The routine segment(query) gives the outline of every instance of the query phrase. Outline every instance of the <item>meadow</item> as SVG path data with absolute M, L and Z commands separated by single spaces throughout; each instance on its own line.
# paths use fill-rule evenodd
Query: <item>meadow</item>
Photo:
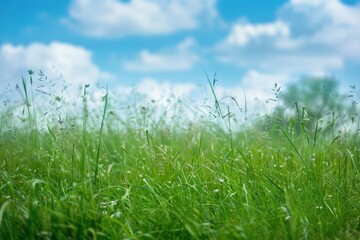
M 0 239 L 347 239 L 360 239 L 360 148 L 358 107 L 354 101 L 355 111 L 347 113 L 345 106 L 320 119 L 313 118 L 307 112 L 307 106 L 300 107 L 296 104 L 285 113 L 261 114 L 249 124 L 235 121 L 233 115 L 217 96 L 215 83 L 209 80 L 210 98 L 213 104 L 208 116 L 189 120 L 179 107 L 174 106 L 175 117 L 169 119 L 158 113 L 149 106 L 134 103 L 123 107 L 129 114 L 125 116 L 117 112 L 118 106 L 112 103 L 113 96 L 105 90 L 101 103 L 94 109 L 90 108 L 91 100 L 87 92 L 89 86 L 83 87 L 77 97 L 81 104 L 81 112 L 73 112 L 61 96 L 42 90 L 35 91 L 35 81 L 45 81 L 42 73 L 38 75 L 30 71 L 28 76 L 24 77 L 17 87 L 24 97 L 24 102 L 15 106 L 5 100 L 1 109 L 0 128 Z M 34 94 L 42 92 L 48 99 L 48 109 L 36 108 Z M 281 89 L 274 85 L 275 101 Z M 235 105 L 242 105 L 234 100 Z

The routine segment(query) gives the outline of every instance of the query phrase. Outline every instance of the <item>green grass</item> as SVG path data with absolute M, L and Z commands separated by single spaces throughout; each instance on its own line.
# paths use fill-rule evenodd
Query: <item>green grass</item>
M 115 114 L 106 94 L 103 104 L 97 113 L 89 111 L 86 87 L 83 92 L 83 112 L 77 117 L 69 111 L 65 122 L 49 121 L 43 130 L 37 119 L 32 100 L 26 99 L 25 111 L 26 121 L 20 124 L 15 121 L 10 109 L 1 113 L 0 130 L 0 159 L 1 163 L 0 184 L 0 239 L 360 239 L 360 141 L 356 132 L 339 133 L 336 139 L 327 136 L 316 128 L 315 133 L 295 134 L 292 124 L 274 126 L 266 131 L 256 127 L 249 127 L 237 131 L 222 127 L 208 119 L 184 123 L 151 122 L 151 116 L 135 113 L 135 117 L 121 118 Z M 144 108 L 133 105 L 132 112 L 145 112 Z M 217 98 L 215 108 L 221 108 Z M 314 134 L 313 141 L 308 140 Z

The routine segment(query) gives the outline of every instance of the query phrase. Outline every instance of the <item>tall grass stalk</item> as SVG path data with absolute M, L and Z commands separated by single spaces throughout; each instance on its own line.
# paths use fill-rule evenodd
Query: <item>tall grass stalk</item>
M 216 76 L 216 72 L 214 75 L 213 81 L 211 81 L 207 73 L 203 67 L 203 70 L 206 76 L 208 82 L 209 88 L 210 86 L 212 96 L 214 99 L 215 110 L 218 118 L 219 117 L 220 117 L 227 131 L 226 135 L 230 143 L 230 147 L 229 149 L 231 153 L 234 151 L 234 147 L 233 140 L 231 124 L 231 117 L 232 113 L 230 111 L 229 105 L 227 109 L 228 110 L 226 114 L 223 114 L 221 103 L 216 93 L 215 88 L 215 84 L 217 81 Z M 237 101 L 233 98 L 236 104 L 237 104 Z
M 87 94 L 87 90 L 89 87 L 89 85 L 87 83 L 84 87 L 82 99 L 83 99 L 82 118 L 82 143 L 83 147 L 81 148 L 82 152 L 81 150 L 80 170 L 81 176 L 84 180 L 86 168 L 86 161 L 87 141 L 87 127 L 88 119 L 89 115 Z
M 95 166 L 94 174 L 94 178 L 93 180 L 96 185 L 98 177 L 99 164 L 100 150 L 102 138 L 104 124 L 105 118 L 107 112 L 108 102 L 108 89 L 106 89 L 106 93 L 104 97 L 103 96 L 104 102 L 104 106 L 101 123 L 100 131 L 99 135 L 99 139 L 97 147 Z
M 28 72 L 29 75 L 30 89 L 25 78 L 21 75 L 22 85 L 23 89 L 22 90 L 24 94 L 25 100 L 24 104 L 26 109 L 28 121 L 28 127 L 29 135 L 31 136 L 31 140 L 29 140 L 29 144 L 34 144 L 35 148 L 36 146 L 37 148 L 39 139 L 38 136 L 38 127 L 36 115 L 36 108 L 34 96 L 33 91 L 33 79 L 32 77 L 34 73 L 31 69 Z M 29 95 L 29 90 L 31 94 L 31 98 Z
M 28 94 L 28 90 L 26 81 L 23 76 L 21 76 L 22 80 L 23 91 L 25 95 L 25 105 L 27 110 L 28 118 L 29 128 L 32 127 L 32 122 L 33 124 L 32 120 L 30 108 L 31 105 L 30 100 Z

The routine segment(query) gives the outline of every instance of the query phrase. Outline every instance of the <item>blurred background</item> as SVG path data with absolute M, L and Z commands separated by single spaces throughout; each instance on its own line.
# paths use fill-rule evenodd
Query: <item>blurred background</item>
M 211 83 L 215 86 L 219 96 L 234 96 L 240 104 L 247 100 L 248 105 L 255 101 L 273 102 L 274 94 L 297 84 L 304 78 L 311 78 L 315 81 L 326 79 L 336 80 L 336 84 L 332 87 L 343 92 L 357 88 L 360 82 L 360 0 L 262 0 L 258 1 L 244 0 L 233 1 L 219 0 L 106 0 L 29 1 L 25 0 L 0 0 L 0 92 L 9 92 L 14 96 L 17 84 L 21 83 L 21 76 L 27 77 L 30 69 L 35 72 L 33 76 L 45 75 L 56 85 L 66 84 L 76 88 L 89 84 L 89 89 L 108 87 L 111 92 L 119 96 L 127 95 L 135 91 L 147 96 L 152 100 L 161 101 L 166 96 L 197 98 L 208 88 L 207 73 Z

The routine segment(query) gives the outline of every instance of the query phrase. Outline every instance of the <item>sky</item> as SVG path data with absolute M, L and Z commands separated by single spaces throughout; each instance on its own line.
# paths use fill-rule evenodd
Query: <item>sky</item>
M 41 71 L 50 77 L 60 75 L 73 86 L 88 84 L 94 88 L 108 86 L 110 90 L 118 94 L 128 94 L 133 89 L 155 99 L 170 92 L 177 97 L 186 97 L 207 86 L 206 71 L 211 79 L 216 72 L 217 90 L 220 95 L 242 96 L 246 91 L 248 101 L 255 99 L 266 99 L 272 96 L 271 89 L 275 83 L 285 87 L 289 82 L 296 81 L 307 76 L 332 76 L 339 80 L 344 88 L 350 85 L 360 85 L 360 0 L 237 0 L 233 1 L 219 0 L 74 0 L 55 1 L 41 0 L 32 1 L 23 0 L 0 0 L 0 92 L 20 82 L 22 75 L 26 76 L 28 70 Z

